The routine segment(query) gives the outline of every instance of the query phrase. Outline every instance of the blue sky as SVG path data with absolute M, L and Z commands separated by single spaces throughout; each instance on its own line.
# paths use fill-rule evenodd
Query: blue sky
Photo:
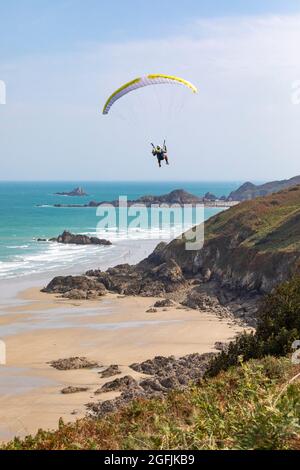
M 299 0 L 165 0 L 153 0 L 149 1 L 135 0 L 16 0 L 6 1 L 2 0 L 1 5 L 0 57 L 7 57 L 43 52 L 52 52 L 71 48 L 81 43 L 97 41 L 116 41 L 158 37 L 167 37 L 171 34 L 180 33 L 180 29 L 197 17 L 215 17 L 270 14 L 286 14 L 300 12 Z
M 7 105 L 0 107 L 0 179 L 146 179 L 195 179 L 260 180 L 292 176 L 300 172 L 298 164 L 300 107 L 291 105 L 292 86 L 300 79 L 300 5 L 299 1 L 161 0 L 122 0 L 103 1 L 89 0 L 11 0 L 0 5 L 0 79 L 5 81 L 7 88 Z M 160 173 L 149 155 L 149 140 L 160 137 L 159 117 L 150 96 L 146 97 L 147 112 L 134 124 L 113 118 L 104 119 L 99 111 L 105 98 L 121 83 L 147 72 L 161 72 L 181 75 L 195 83 L 200 89 L 199 95 L 182 114 L 175 116 L 177 120 L 170 132 L 169 142 L 172 165 Z M 129 116 L 135 101 L 124 101 L 123 113 Z M 146 120 L 150 121 L 150 130 L 146 132 Z

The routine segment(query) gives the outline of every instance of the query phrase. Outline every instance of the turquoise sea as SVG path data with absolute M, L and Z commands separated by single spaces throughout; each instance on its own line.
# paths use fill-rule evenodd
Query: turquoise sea
M 111 201 L 124 194 L 129 199 L 134 199 L 147 194 L 160 195 L 175 189 L 184 189 L 196 195 L 202 196 L 209 191 L 218 196 L 227 195 L 239 186 L 240 182 L 109 182 L 0 182 L 0 279 L 7 279 L 54 271 L 58 273 L 63 269 L 71 272 L 83 270 L 85 267 L 102 264 L 102 258 L 105 265 L 109 263 L 110 258 L 115 262 L 124 262 L 124 246 L 131 254 L 137 245 L 152 248 L 159 240 L 161 234 L 157 233 L 157 237 L 147 229 L 134 229 L 129 233 L 123 234 L 118 232 L 118 227 L 112 227 L 103 234 L 96 231 L 99 219 L 94 208 L 56 208 L 52 207 L 55 203 L 68 204 L 82 204 L 87 203 L 91 200 L 103 201 Z M 54 243 L 38 243 L 35 238 L 47 238 L 56 236 L 66 229 L 74 233 L 82 233 L 101 236 L 113 240 L 112 248 L 101 247 L 71 246 L 61 245 Z M 57 192 L 68 191 L 79 185 L 88 193 L 87 197 L 69 197 L 53 195 Z M 222 209 L 205 208 L 205 220 Z

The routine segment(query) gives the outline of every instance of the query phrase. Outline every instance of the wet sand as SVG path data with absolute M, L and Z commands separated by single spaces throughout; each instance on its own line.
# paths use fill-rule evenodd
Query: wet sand
M 99 363 L 103 368 L 113 364 L 119 364 L 123 374 L 138 375 L 127 367 L 132 363 L 152 358 L 157 355 L 173 355 L 177 357 L 196 352 L 201 353 L 214 351 L 215 341 L 228 341 L 243 329 L 231 321 L 217 318 L 214 314 L 188 309 L 169 308 L 165 311 L 161 308 L 155 313 L 145 313 L 158 299 L 131 297 L 123 298 L 110 294 L 97 301 L 72 301 L 41 293 L 38 288 L 31 288 L 20 294 L 15 304 L 1 309 L 0 318 L 1 339 L 5 341 L 7 352 L 7 366 L 0 366 L 0 440 L 7 440 L 16 435 L 21 436 L 36 432 L 38 428 L 55 429 L 61 416 L 66 422 L 75 420 L 86 415 L 85 403 L 111 398 L 117 395 L 111 393 L 95 397 L 94 392 L 106 381 L 112 379 L 100 379 L 98 372 L 103 369 L 68 371 L 59 371 L 51 367 L 48 362 L 53 360 L 75 356 L 84 356 Z M 61 390 L 71 385 L 88 387 L 89 391 L 68 395 L 61 394 Z

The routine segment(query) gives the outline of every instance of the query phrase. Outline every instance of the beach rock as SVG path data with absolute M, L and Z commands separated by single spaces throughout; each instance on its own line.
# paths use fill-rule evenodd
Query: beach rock
M 73 300 L 82 300 L 87 298 L 87 292 L 82 290 L 77 289 L 73 289 L 67 292 L 62 295 L 63 298 L 67 298 Z
M 87 245 L 98 245 L 109 246 L 113 244 L 109 241 L 104 239 L 100 239 L 96 237 L 90 237 L 86 235 L 77 234 L 73 234 L 67 231 L 64 231 L 63 233 L 56 238 L 51 238 L 50 241 L 65 244 Z
M 155 308 L 172 307 L 175 305 L 173 301 L 169 299 L 162 299 L 164 300 L 157 301 L 154 305 Z
M 118 365 L 110 365 L 108 368 L 103 371 L 99 373 L 102 379 L 103 378 L 107 378 L 121 374 L 121 371 Z
M 64 394 L 73 394 L 83 392 L 85 392 L 89 390 L 89 388 L 85 387 L 78 387 L 70 386 L 61 390 L 61 393 Z
M 58 276 L 53 279 L 47 286 L 46 288 L 42 289 L 42 292 L 51 293 L 59 293 L 64 294 L 68 293 L 67 297 L 74 295 L 76 299 L 77 298 L 86 298 L 88 292 L 97 292 L 97 296 L 102 296 L 106 294 L 106 289 L 104 285 L 96 279 L 90 278 L 86 276 Z
M 52 361 L 47 364 L 49 364 L 54 368 L 58 370 L 68 370 L 87 369 L 91 369 L 96 368 L 101 366 L 97 363 L 98 362 L 88 360 L 87 358 L 83 357 L 69 357 L 71 358 L 60 359 Z
M 108 383 L 94 393 L 98 394 L 110 391 L 121 391 L 121 395 L 115 399 L 96 403 L 90 403 L 86 405 L 91 415 L 95 417 L 101 417 L 109 413 L 114 412 L 125 406 L 131 401 L 138 398 L 145 398 L 162 397 L 174 389 L 184 389 L 190 382 L 197 383 L 203 376 L 211 359 L 216 356 L 213 352 L 206 354 L 193 354 L 176 359 L 173 355 L 169 357 L 157 356 L 152 360 L 148 360 L 138 364 L 134 364 L 130 367 L 134 370 L 141 373 L 151 375 L 150 377 L 143 378 L 139 380 L 135 380 L 130 376 L 126 376 Z
M 148 378 L 150 379 L 146 379 L 140 382 L 140 385 L 144 390 L 146 392 L 149 394 L 152 394 L 152 392 L 158 392 L 160 393 L 165 391 L 165 389 L 160 383 L 158 379 L 152 379 Z
M 157 309 L 152 307 L 153 308 L 149 308 L 146 312 L 147 313 L 157 313 Z
M 202 311 L 207 311 L 216 315 L 221 318 L 233 319 L 233 315 L 230 309 L 223 305 L 219 302 L 218 298 L 212 295 L 208 295 L 200 291 L 196 288 L 195 288 L 188 292 L 186 297 L 182 304 L 187 307 L 194 309 L 198 309 Z
M 97 394 L 104 393 L 114 391 L 123 391 L 128 389 L 129 388 L 138 387 L 138 385 L 137 381 L 130 376 L 123 376 L 125 377 L 115 379 L 115 380 L 106 383 L 99 389 L 94 393 Z
M 109 413 L 112 413 L 116 411 L 121 407 L 121 403 L 117 400 L 107 400 L 102 402 L 96 403 L 90 403 L 86 404 L 87 409 L 91 412 L 90 413 L 98 417 L 101 417 Z

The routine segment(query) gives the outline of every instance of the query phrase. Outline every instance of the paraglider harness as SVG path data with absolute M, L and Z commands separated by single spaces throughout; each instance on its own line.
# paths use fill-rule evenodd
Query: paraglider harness
M 152 147 L 153 147 L 152 154 L 157 157 L 157 159 L 160 167 L 161 165 L 161 161 L 166 160 L 167 164 L 168 162 L 167 151 L 166 142 L 164 141 L 163 147 L 158 149 L 158 147 L 155 147 L 153 143 L 151 143 Z

